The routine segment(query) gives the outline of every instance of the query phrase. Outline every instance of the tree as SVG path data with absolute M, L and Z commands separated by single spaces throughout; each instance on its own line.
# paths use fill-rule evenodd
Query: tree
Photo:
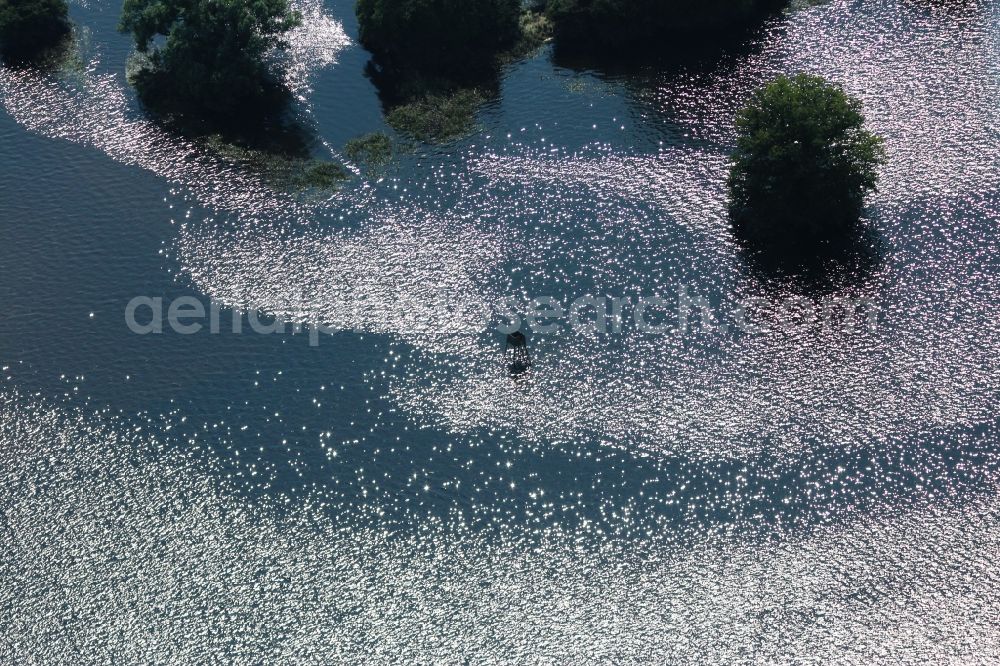
M 286 48 L 285 33 L 301 23 L 301 16 L 290 10 L 287 0 L 125 0 L 119 29 L 133 34 L 137 49 L 148 56 L 148 65 L 135 74 L 134 83 L 143 101 L 157 108 L 183 114 L 194 114 L 211 119 L 237 120 L 269 99 L 280 96 L 281 86 L 268 67 L 267 56 L 273 50 Z M 162 45 L 153 45 L 156 36 L 166 36 Z
M 474 78 L 493 68 L 493 60 L 498 52 L 513 45 L 520 35 L 521 0 L 358 0 L 356 11 L 359 22 L 361 44 L 375 54 L 381 65 L 398 72 L 409 68 L 426 75 L 437 75 L 458 79 Z
M 792 78 L 781 76 L 754 94 L 747 106 L 738 113 L 736 120 L 738 138 L 728 182 L 730 215 L 737 232 L 746 239 L 763 242 L 773 247 L 775 243 L 797 243 L 841 238 L 856 225 L 862 212 L 866 194 L 877 189 L 878 169 L 886 160 L 883 140 L 865 129 L 860 101 L 849 96 L 839 87 L 817 76 L 799 74 Z
M 28 55 L 37 50 L 53 44 L 69 32 L 68 8 L 66 0 L 0 0 L 0 45 L 5 55 Z

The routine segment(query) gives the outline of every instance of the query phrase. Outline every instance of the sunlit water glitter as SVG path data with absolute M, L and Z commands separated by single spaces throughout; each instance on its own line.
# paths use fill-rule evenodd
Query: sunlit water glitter
M 142 434 L 123 423 L 5 394 L 0 399 L 1 529 L 6 536 L 0 591 L 0 657 L 6 662 L 127 663 L 320 663 L 366 661 L 633 663 L 921 663 L 968 659 L 982 664 L 1000 658 L 995 613 L 1000 587 L 1000 538 L 995 527 L 1000 511 L 994 495 L 935 509 L 912 509 L 777 542 L 752 543 L 728 536 L 700 536 L 694 544 L 679 545 L 667 533 L 641 545 L 585 545 L 564 534 L 494 538 L 430 525 L 407 537 L 334 522 L 310 508 L 286 512 L 241 501 L 199 461 L 183 457 L 170 439 Z
M 254 220 L 267 215 L 307 216 L 309 207 L 299 200 L 267 186 L 264 182 L 235 165 L 210 154 L 195 144 L 174 135 L 141 115 L 131 102 L 120 73 L 99 72 L 100 58 L 96 57 L 64 77 L 27 68 L 0 68 L 0 94 L 7 112 L 30 131 L 96 148 L 116 161 L 146 169 L 189 191 L 199 203 L 212 209 Z M 313 1 L 297 5 L 304 16 L 304 23 L 289 35 L 288 70 L 289 82 L 300 95 L 308 91 L 308 72 L 335 63 L 337 53 L 351 43 L 340 24 L 321 12 L 321 6 Z
M 996 393 L 995 341 L 985 325 L 994 309 L 989 290 L 973 289 L 994 282 L 993 239 L 962 220 L 996 218 L 996 165 L 1000 152 L 996 106 L 981 100 L 998 96 L 994 10 L 976 7 L 928 12 L 904 3 L 872 3 L 862 11 L 834 2 L 795 14 L 764 38 L 764 48 L 687 91 L 684 77 L 638 93 L 699 136 L 699 143 L 663 148 L 654 156 L 624 155 L 596 147 L 573 152 L 501 146 L 470 150 L 466 162 L 352 190 L 324 203 L 304 203 L 273 191 L 179 143 L 129 111 L 119 84 L 107 77 L 85 76 L 81 91 L 6 71 L 5 98 L 9 111 L 33 130 L 94 145 L 123 161 L 146 167 L 192 190 L 196 203 L 236 217 L 182 225 L 176 251 L 182 272 L 205 293 L 234 307 L 256 306 L 294 320 L 393 335 L 426 351 L 444 351 L 437 389 L 427 392 L 425 367 L 392 389 L 400 404 L 456 429 L 510 428 L 527 438 L 599 437 L 627 447 L 710 455 L 769 447 L 794 448 L 810 438 L 859 440 L 876 431 L 904 435 L 917 429 L 979 421 L 990 412 Z M 727 231 L 723 185 L 731 114 L 752 86 L 780 71 L 822 72 L 863 97 L 873 128 L 887 137 L 890 160 L 871 218 L 889 251 L 859 295 L 876 300 L 883 314 L 877 331 L 815 340 L 813 335 L 667 339 L 627 334 L 610 345 L 571 335 L 537 341 L 536 370 L 530 388 L 503 400 L 509 389 L 497 371 L 495 342 L 480 335 L 503 296 L 666 295 L 681 282 L 716 300 L 754 292 Z M 330 63 L 346 38 L 316 10 L 292 52 L 301 70 Z M 355 221 L 336 232 L 345 213 Z
M 995 660 L 999 646 L 990 613 L 996 605 L 996 418 L 997 150 L 997 7 L 992 3 L 834 2 L 778 21 L 751 53 L 706 75 L 623 80 L 584 75 L 583 99 L 627 108 L 594 118 L 561 106 L 566 75 L 541 56 L 508 73 L 505 86 L 535 85 L 536 106 L 510 95 L 483 111 L 484 133 L 442 150 L 417 151 L 381 182 L 358 181 L 328 201 L 305 201 L 282 194 L 142 121 L 121 79 L 96 65 L 68 82 L 0 69 L 0 91 L 9 114 L 31 131 L 92 147 L 175 184 L 176 235 L 167 246 L 181 282 L 234 307 L 256 305 L 294 320 L 377 334 L 379 355 L 361 385 L 334 386 L 347 372 L 329 358 L 358 350 L 338 338 L 325 342 L 314 387 L 282 387 L 281 369 L 252 376 L 257 395 L 186 424 L 182 408 L 137 423 L 4 396 L 2 515 L 15 549 L 2 563 L 5 654 L 140 661 L 424 659 L 603 661 L 882 661 Z M 596 340 L 574 335 L 532 337 L 535 368 L 529 383 L 512 384 L 499 363 L 500 340 L 488 329 L 488 310 L 505 296 L 667 293 L 682 282 L 716 300 L 763 294 L 774 305 L 783 297 L 748 273 L 726 229 L 723 187 L 733 112 L 751 88 L 775 73 L 800 68 L 830 76 L 864 99 L 871 125 L 888 138 L 891 160 L 869 214 L 885 246 L 881 261 L 838 284 L 836 294 L 869 297 L 881 307 L 877 330 L 815 335 L 645 337 L 632 333 Z M 337 56 L 336 20 L 312 17 L 296 38 L 322 32 L 322 47 L 293 70 L 296 90 L 311 111 L 309 72 Z M 303 389 L 318 414 L 336 391 L 362 394 L 351 422 L 325 426 L 289 415 Z M 277 516 L 257 492 L 285 506 L 307 501 L 317 515 Z M 224 469 L 178 451 L 228 453 Z M 413 430 L 441 428 L 418 440 Z
M 997 396 L 996 338 L 992 333 L 993 287 L 998 277 L 993 223 L 1000 215 L 996 196 L 1000 143 L 997 104 L 976 101 L 1000 98 L 995 7 L 938 8 L 928 16 L 923 7 L 873 2 L 860 12 L 835 2 L 797 15 L 777 29 L 760 52 L 691 90 L 673 81 L 640 94 L 656 108 L 667 103 L 667 112 L 709 147 L 665 148 L 652 158 L 599 150 L 579 152 L 507 150 L 470 158 L 470 168 L 495 186 L 517 183 L 544 212 L 536 217 L 542 229 L 522 225 L 512 263 L 520 272 L 509 288 L 529 296 L 554 294 L 569 299 L 585 294 L 666 293 L 682 283 L 718 303 L 759 289 L 744 277 L 725 219 L 725 152 L 732 139 L 730 117 L 753 86 L 780 72 L 809 71 L 827 75 L 864 99 L 872 128 L 887 138 L 890 160 L 870 215 L 886 248 L 872 275 L 858 276 L 843 294 L 877 301 L 880 319 L 875 332 L 831 335 L 778 333 L 739 339 L 720 334 L 671 339 L 636 335 L 614 343 L 571 335 L 538 341 L 535 375 L 527 389 L 504 400 L 505 388 L 497 372 L 459 370 L 435 392 L 398 388 L 403 403 L 431 403 L 455 428 L 512 427 L 525 436 L 599 437 L 629 447 L 709 455 L 795 448 L 814 440 L 858 441 L 874 433 L 898 435 L 940 425 L 990 421 Z M 495 209 L 515 206 L 499 195 Z

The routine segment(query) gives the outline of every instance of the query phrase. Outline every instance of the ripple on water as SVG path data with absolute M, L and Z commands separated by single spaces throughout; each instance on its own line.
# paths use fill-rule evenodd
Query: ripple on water
M 92 67 L 67 81 L 0 68 L 0 91 L 8 113 L 30 130 L 86 145 L 168 180 L 205 215 L 179 224 L 174 249 L 181 276 L 204 293 L 236 308 L 252 304 L 295 321 L 377 333 L 390 340 L 389 396 L 420 423 L 444 426 L 467 440 L 470 458 L 484 435 L 518 463 L 547 452 L 577 483 L 530 499 L 531 520 L 499 502 L 509 483 L 555 479 L 561 470 L 494 471 L 492 458 L 470 488 L 434 497 L 498 519 L 500 537 L 462 520 L 414 519 L 409 530 L 381 530 L 358 516 L 381 516 L 417 485 L 436 494 L 444 486 L 425 469 L 379 487 L 359 469 L 370 504 L 345 511 L 320 492 L 306 510 L 280 511 L 219 480 L 228 476 L 155 427 L 0 393 L 0 504 L 10 553 L 0 561 L 2 659 L 166 661 L 500 660 L 726 662 L 745 660 L 911 663 L 1000 657 L 993 617 L 998 600 L 995 406 L 1000 372 L 994 328 L 997 290 L 998 12 L 995 3 L 831 2 L 792 15 L 764 37 L 760 48 L 708 78 L 670 77 L 631 90 L 634 104 L 661 114 L 693 138 L 650 151 L 562 145 L 559 130 L 456 147 L 459 153 L 406 157 L 399 176 L 345 190 L 326 202 L 286 197 L 145 121 L 131 108 L 123 82 Z M 497 361 L 497 340 L 483 332 L 493 307 L 507 296 L 671 293 L 682 282 L 716 301 L 763 294 L 760 317 L 773 321 L 784 296 L 749 273 L 726 229 L 724 183 L 732 114 L 753 86 L 778 72 L 802 69 L 828 75 L 862 98 L 873 127 L 888 138 L 890 161 L 869 215 L 886 250 L 866 274 L 838 285 L 832 294 L 871 298 L 880 314 L 875 330 L 654 337 L 627 331 L 607 341 L 568 335 L 534 337 L 535 375 L 513 391 Z M 308 104 L 309 73 L 334 61 L 347 38 L 315 5 L 302 5 L 308 20 L 293 38 L 291 84 Z M 798 505 L 811 531 L 786 531 Z M 573 450 L 579 441 L 600 442 L 601 452 Z M 912 505 L 894 512 L 901 487 Z
M 409 536 L 341 524 L 307 509 L 287 512 L 238 499 L 201 462 L 180 456 L 178 445 L 102 415 L 90 416 L 7 393 L 0 395 L 0 492 L 7 554 L 0 561 L 1 657 L 8 662 L 31 660 L 65 663 L 78 661 L 280 663 L 348 661 L 502 661 L 728 663 L 743 661 L 878 663 L 923 663 L 959 659 L 1000 659 L 994 623 L 1000 579 L 1000 538 L 995 527 L 1000 511 L 994 492 L 959 506 L 921 507 L 777 542 L 752 543 L 728 536 L 699 535 L 693 544 L 679 545 L 666 533 L 643 545 L 583 544 L 566 534 L 492 537 L 430 525 Z
M 278 194 L 230 165 L 222 165 L 135 116 L 114 77 L 86 74 L 75 86 L 5 69 L 0 80 L 8 110 L 30 129 L 97 147 L 120 161 L 147 168 L 190 191 L 195 203 L 220 215 L 181 224 L 175 250 L 182 274 L 206 294 L 233 307 L 252 304 L 295 320 L 390 335 L 421 350 L 424 363 L 395 378 L 390 391 L 400 405 L 458 431 L 511 429 L 530 441 L 593 438 L 647 453 L 752 456 L 769 447 L 792 452 L 812 441 L 854 441 L 990 419 L 997 392 L 996 340 L 988 327 L 998 275 L 989 221 L 997 218 L 998 109 L 989 100 L 999 97 L 995 6 L 927 7 L 910 2 L 832 3 L 795 13 L 764 35 L 761 47 L 707 78 L 673 76 L 644 83 L 636 102 L 665 113 L 700 139 L 666 147 L 649 156 L 598 146 L 570 151 L 550 131 L 544 145 L 495 141 L 465 149 L 464 159 L 420 156 L 401 176 L 379 183 L 363 183 L 325 202 L 306 202 Z M 506 296 L 673 295 L 681 283 L 716 303 L 762 293 L 727 233 L 724 192 L 726 147 L 732 140 L 731 115 L 753 87 L 778 72 L 802 70 L 823 73 L 862 97 L 873 128 L 887 137 L 890 160 L 870 217 L 886 251 L 872 271 L 838 294 L 870 299 L 880 312 L 877 329 L 819 335 L 812 329 L 750 336 L 700 335 L 667 338 L 626 332 L 609 342 L 562 334 L 534 340 L 536 373 L 525 390 L 511 392 L 498 371 L 496 340 L 481 334 L 485 323 Z M 308 20 L 292 42 L 298 77 L 333 60 L 347 37 L 315 8 L 305 7 Z M 765 322 L 777 315 L 773 306 L 762 311 Z
M 969 104 L 964 100 L 998 96 L 995 44 L 988 34 L 998 20 L 994 9 L 971 7 L 958 17 L 906 3 L 829 4 L 796 14 L 766 37 L 763 48 L 709 82 L 670 78 L 668 87 L 651 87 L 651 103 L 669 99 L 679 120 L 714 118 L 699 145 L 665 147 L 650 157 L 599 147 L 570 152 L 558 149 L 558 132 L 539 150 L 522 143 L 471 148 L 464 163 L 417 169 L 374 196 L 417 203 L 393 211 L 396 226 L 428 229 L 430 254 L 400 245 L 402 261 L 389 261 L 387 273 L 359 281 L 356 272 L 331 265 L 324 250 L 307 233 L 285 241 L 281 250 L 261 253 L 265 263 L 280 262 L 295 244 L 302 275 L 323 275 L 322 281 L 351 282 L 353 293 L 386 305 L 404 284 L 443 282 L 462 265 L 470 278 L 448 289 L 477 309 L 483 302 L 495 307 L 504 296 L 671 294 L 681 282 L 715 301 L 760 293 L 727 233 L 724 201 L 725 147 L 731 140 L 730 115 L 753 86 L 778 72 L 805 69 L 830 76 L 864 99 L 873 128 L 887 137 L 890 159 L 871 217 L 886 251 L 874 271 L 838 294 L 872 299 L 880 315 L 876 330 L 818 335 L 813 330 L 742 337 L 712 335 L 665 339 L 626 333 L 610 343 L 565 334 L 536 340 L 536 374 L 525 390 L 512 392 L 500 376 L 494 339 L 473 334 L 448 338 L 448 356 L 431 355 L 391 387 L 394 398 L 413 412 L 433 416 L 458 431 L 508 428 L 529 439 L 599 438 L 625 448 L 708 456 L 755 454 L 770 447 L 792 452 L 812 441 L 859 441 L 875 433 L 902 436 L 925 429 L 988 420 L 997 394 L 995 341 L 988 326 L 997 274 L 987 220 L 996 219 L 997 110 L 992 103 Z M 185 238 L 181 259 L 204 290 L 231 300 L 253 292 L 262 281 L 252 263 L 219 265 L 220 247 L 199 253 Z M 312 316 L 347 325 L 340 299 L 320 295 L 306 306 Z M 434 240 L 445 219 L 464 223 L 470 244 L 453 251 L 451 240 Z M 293 294 L 300 286 L 294 277 L 267 283 L 279 294 Z M 323 242 L 350 252 L 357 241 L 328 238 Z M 395 330 L 406 342 L 427 348 L 431 337 L 414 340 Z M 270 241 L 265 229 L 254 247 L 267 248 Z M 427 296 L 406 286 L 405 293 L 418 301 Z M 397 278 L 399 263 L 407 265 L 409 278 Z M 393 326 L 354 325 L 391 333 Z M 484 252 L 477 241 L 487 238 L 492 249 Z

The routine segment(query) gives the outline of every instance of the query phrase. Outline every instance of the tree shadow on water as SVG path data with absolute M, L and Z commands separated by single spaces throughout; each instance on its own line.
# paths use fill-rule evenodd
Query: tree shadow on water
M 644 74 L 653 72 L 662 73 L 691 70 L 708 72 L 736 59 L 759 51 L 761 37 L 766 23 L 762 22 L 747 26 L 743 26 L 699 38 L 692 36 L 680 36 L 668 42 L 662 42 L 652 46 L 614 49 L 585 50 L 575 46 L 565 46 L 556 41 L 552 54 L 553 63 L 560 67 L 578 71 L 592 71 L 604 76 L 616 78 L 637 77 L 641 80 Z
M 238 112 L 221 112 L 185 101 L 174 93 L 168 80 L 159 73 L 138 65 L 129 77 L 132 84 L 139 84 L 142 93 L 136 97 L 146 115 L 165 129 L 189 139 L 197 140 L 217 136 L 227 143 L 247 149 L 278 153 L 290 156 L 307 156 L 314 140 L 297 116 L 293 95 L 283 84 L 275 80 L 267 81 L 262 87 L 262 95 L 241 100 Z
M 147 117 L 167 133 L 198 144 L 215 157 L 234 164 L 259 178 L 273 189 L 294 194 L 310 191 L 324 192 L 336 189 L 351 176 L 342 164 L 330 158 L 314 127 L 303 118 L 291 92 L 279 82 L 273 81 L 266 86 L 264 94 L 243 104 L 239 114 L 216 114 L 204 109 L 179 106 L 166 95 L 149 94 L 138 100 Z
M 590 41 L 566 40 L 556 39 L 552 55 L 555 65 L 569 69 L 593 71 L 602 76 L 644 79 L 645 74 L 656 73 L 657 77 L 674 72 L 698 72 L 707 73 L 727 65 L 737 59 L 758 52 L 768 27 L 781 17 L 785 3 L 776 1 L 746 20 L 729 25 L 694 31 L 680 31 L 659 35 L 654 39 L 637 38 L 617 41 L 613 48 Z
M 79 52 L 75 30 L 68 27 L 65 32 L 61 32 L 52 37 L 38 42 L 29 46 L 23 45 L 16 48 L 5 48 L 0 51 L 0 61 L 5 66 L 16 68 L 30 68 L 45 72 L 54 72 L 72 65 L 79 60 Z
M 620 86 L 635 112 L 641 113 L 644 122 L 656 126 L 666 123 L 665 131 L 669 140 L 680 139 L 680 134 L 697 139 L 716 123 L 718 114 L 715 102 L 720 84 L 727 89 L 735 83 L 741 89 L 752 84 L 747 80 L 732 81 L 744 63 L 761 53 L 767 41 L 766 36 L 776 21 L 775 14 L 759 21 L 702 37 L 684 36 L 652 47 L 621 50 L 584 50 L 563 47 L 556 43 L 552 53 L 553 65 L 576 73 L 592 75 L 605 82 Z
M 883 263 L 885 252 L 885 241 L 874 226 L 866 220 L 859 220 L 841 233 L 815 237 L 805 237 L 788 235 L 763 238 L 750 235 L 736 226 L 733 230 L 735 240 L 749 275 L 770 291 L 785 293 L 791 292 L 810 297 L 820 297 L 846 289 L 860 289 L 869 284 Z

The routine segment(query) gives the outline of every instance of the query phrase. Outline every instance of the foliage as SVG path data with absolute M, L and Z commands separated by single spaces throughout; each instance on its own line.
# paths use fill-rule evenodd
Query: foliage
M 383 67 L 396 71 L 413 70 L 444 75 L 456 80 L 473 80 L 493 67 L 493 60 L 497 53 L 514 44 L 519 38 L 520 0 L 358 0 L 356 11 L 359 22 L 361 44 L 374 53 Z
M 125 0 L 119 29 L 133 34 L 137 49 L 149 57 L 149 66 L 135 73 L 134 82 L 142 99 L 154 107 L 183 114 L 191 113 L 219 119 L 245 114 L 281 97 L 281 89 L 269 70 L 266 58 L 272 50 L 285 48 L 284 34 L 300 23 L 300 17 L 289 9 L 288 0 Z M 156 36 L 165 36 L 162 44 L 156 43 Z
M 391 126 L 402 133 L 421 141 L 432 142 L 446 142 L 469 134 L 474 128 L 476 111 L 486 98 L 476 89 L 460 89 L 449 95 L 440 95 L 432 94 L 412 102 L 395 107 L 387 115 L 386 119 Z
M 204 144 L 206 148 L 224 160 L 237 164 L 255 174 L 275 189 L 293 193 L 298 193 L 309 190 L 335 190 L 343 182 L 350 178 L 350 174 L 339 163 L 315 159 L 305 156 L 295 156 L 271 151 L 251 149 L 231 143 L 217 134 L 205 138 Z
M 552 32 L 548 19 L 538 8 L 522 10 L 522 0 L 357 0 L 360 42 L 374 54 L 368 70 L 386 107 L 388 123 L 403 134 L 420 141 L 445 142 L 467 134 L 473 130 L 476 111 L 486 97 L 483 92 L 498 88 L 498 73 L 502 65 L 530 53 L 547 40 Z
M 335 189 L 341 183 L 349 179 L 349 175 L 342 165 L 331 161 L 311 160 L 304 164 L 304 168 L 291 181 L 293 189 L 298 190 L 312 189 L 325 190 Z
M 378 132 L 364 135 L 350 140 L 345 144 L 344 153 L 349 159 L 357 163 L 363 163 L 370 168 L 376 168 L 387 164 L 392 156 L 392 143 L 390 137 L 384 133 Z
M 544 11 L 528 9 L 522 12 L 519 22 L 520 30 L 518 41 L 511 47 L 498 55 L 501 63 L 509 63 L 532 53 L 542 45 L 551 39 L 553 34 L 553 25 Z
M 729 180 L 730 212 L 735 228 L 747 238 L 773 243 L 837 237 L 855 225 L 863 209 L 865 194 L 876 189 L 879 167 L 885 160 L 883 141 L 865 129 L 860 102 L 821 77 L 799 74 L 792 78 L 781 76 L 754 94 L 749 104 L 737 116 L 738 139 Z
M 548 0 L 547 13 L 552 22 L 557 43 L 562 47 L 589 49 L 601 48 L 634 49 L 664 43 L 664 36 L 674 37 L 691 33 L 730 28 L 746 22 L 767 8 L 777 4 L 776 0 Z
M 66 0 L 0 0 L 0 47 L 5 55 L 29 55 L 45 47 L 53 44 L 69 33 L 68 7 Z

